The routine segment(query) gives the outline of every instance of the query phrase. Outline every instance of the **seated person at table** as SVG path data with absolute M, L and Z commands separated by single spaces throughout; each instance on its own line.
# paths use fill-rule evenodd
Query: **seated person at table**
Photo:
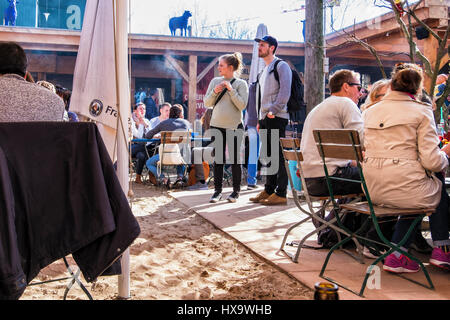
M 0 42 L 0 122 L 15 122 L 19 119 L 22 121 L 63 121 L 65 106 L 63 101 L 58 95 L 43 87 L 25 80 L 27 72 L 27 59 L 24 49 L 14 42 Z
M 329 194 L 323 167 L 322 159 L 319 154 L 313 134 L 313 129 L 335 129 L 339 128 L 348 129 L 354 129 L 359 132 L 361 141 L 363 138 L 363 122 L 361 118 L 361 114 L 356 104 L 361 94 L 361 89 L 360 74 L 350 70 L 343 69 L 336 72 L 330 77 L 329 84 L 331 95 L 318 105 L 312 109 L 306 118 L 302 132 L 301 147 L 304 159 L 303 170 L 307 187 L 310 194 L 316 196 L 326 196 Z M 352 165 L 350 160 L 337 160 L 328 161 L 327 164 L 330 175 L 343 178 L 356 179 L 360 179 L 358 168 L 354 165 Z M 345 195 L 346 194 L 357 194 L 362 192 L 361 186 L 355 183 L 342 181 L 332 181 L 335 194 Z
M 438 146 L 439 142 L 432 107 L 428 104 L 419 101 L 418 96 L 421 92 L 423 83 L 423 77 L 421 68 L 414 64 L 407 64 L 407 66 L 396 72 L 392 77 L 390 92 L 377 104 L 363 112 L 365 158 L 362 164 L 365 178 L 370 195 L 374 204 L 390 207 L 405 208 L 436 208 L 435 212 L 430 216 L 430 227 L 434 248 L 431 255 L 430 263 L 438 267 L 450 269 L 450 244 L 448 228 L 448 211 L 449 201 L 442 172 L 446 169 L 449 163 L 450 145 L 446 145 L 440 150 Z M 399 252 L 394 252 L 385 259 L 383 269 L 390 272 L 399 273 L 406 272 L 410 273 L 419 271 L 420 267 L 416 262 L 409 259 Z M 403 238 L 413 220 L 404 218 L 397 220 L 394 233 L 391 241 L 396 244 Z M 414 236 L 410 237 L 403 246 L 402 250 L 407 251 Z
M 150 125 L 149 120 L 145 118 L 145 105 L 142 103 L 138 103 L 134 108 L 132 118 L 132 131 L 134 139 L 142 139 L 146 133 L 150 130 Z M 144 143 L 131 143 L 131 152 L 132 158 L 136 158 L 137 162 L 136 167 L 136 177 L 135 182 L 141 184 L 142 182 L 141 176 L 145 163 L 147 159 L 146 144 Z
M 150 121 L 150 129 L 152 129 L 156 127 L 159 123 L 168 119 L 169 117 L 170 108 L 173 106 L 169 103 L 164 103 L 160 105 L 159 109 L 160 115 L 157 117 L 152 118 Z
M 191 125 L 187 120 L 183 119 L 183 109 L 177 106 L 172 106 L 169 113 L 169 117 L 167 120 L 160 122 L 157 126 L 146 133 L 145 136 L 148 140 L 154 137 L 154 136 L 162 131 L 186 131 L 191 129 Z M 159 153 L 147 160 L 146 164 L 148 169 L 154 175 L 149 179 L 152 183 L 156 184 L 157 171 L 157 167 L 156 165 L 160 158 Z M 177 167 L 178 180 L 182 178 L 184 170 L 184 166 L 181 165 Z M 162 177 L 163 179 L 163 185 L 167 182 L 166 178 Z

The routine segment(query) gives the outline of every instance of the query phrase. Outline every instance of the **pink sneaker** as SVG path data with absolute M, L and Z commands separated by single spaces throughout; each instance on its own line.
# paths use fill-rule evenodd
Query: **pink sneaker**
M 413 273 L 417 272 L 421 269 L 420 268 L 419 264 L 414 261 L 403 255 L 401 255 L 398 259 L 393 253 L 386 257 L 383 267 L 383 270 L 390 272 L 397 273 Z
M 432 252 L 430 260 L 429 259 L 430 264 L 431 264 L 437 267 L 442 268 L 446 270 L 450 270 L 450 251 L 449 253 L 445 253 L 441 248 L 437 247 L 435 247 Z

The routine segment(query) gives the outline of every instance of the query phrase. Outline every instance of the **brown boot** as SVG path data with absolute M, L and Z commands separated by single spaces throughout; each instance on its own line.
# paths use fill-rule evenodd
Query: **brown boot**
M 143 182 L 141 178 L 141 175 L 137 174 L 136 175 L 135 183 L 140 184 L 144 183 Z
M 255 197 L 248 199 L 251 201 L 255 203 L 258 203 L 263 200 L 268 198 L 270 195 L 264 190 L 262 191 Z
M 265 199 L 260 201 L 261 204 L 266 205 L 287 205 L 287 198 L 285 197 L 280 197 L 274 193 Z
M 154 177 L 153 173 L 149 172 L 149 180 L 153 185 L 157 185 L 157 181 L 155 175 Z

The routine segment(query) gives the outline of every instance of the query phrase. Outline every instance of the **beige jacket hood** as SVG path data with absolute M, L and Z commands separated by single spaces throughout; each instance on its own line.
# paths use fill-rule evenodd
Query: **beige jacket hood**
M 435 208 L 440 200 L 441 182 L 431 173 L 444 170 L 448 165 L 447 156 L 438 147 L 439 142 L 432 109 L 430 105 L 414 100 L 406 94 L 398 91 L 391 91 L 379 102 L 371 106 L 363 112 L 365 158 L 363 164 L 363 171 L 372 201 L 376 204 L 390 207 L 409 208 Z

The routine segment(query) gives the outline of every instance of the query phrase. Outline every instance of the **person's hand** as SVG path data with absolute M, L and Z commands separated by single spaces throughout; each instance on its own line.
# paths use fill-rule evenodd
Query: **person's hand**
M 257 123 L 256 128 L 256 129 L 259 134 L 260 127 L 259 123 Z
M 268 118 L 270 119 L 274 119 L 275 117 L 272 112 L 269 112 L 267 115 Z
M 144 125 L 145 128 L 145 123 L 144 118 L 139 116 L 138 119 L 138 123 L 137 121 L 138 125 L 142 125 L 140 124 Z
M 223 81 L 222 84 L 223 84 L 223 88 L 225 88 L 229 91 L 233 90 L 232 89 L 232 87 L 230 83 L 231 82 L 225 81 Z
M 224 88 L 223 82 L 217 85 L 216 86 L 214 89 L 214 92 L 217 94 L 221 92 Z

